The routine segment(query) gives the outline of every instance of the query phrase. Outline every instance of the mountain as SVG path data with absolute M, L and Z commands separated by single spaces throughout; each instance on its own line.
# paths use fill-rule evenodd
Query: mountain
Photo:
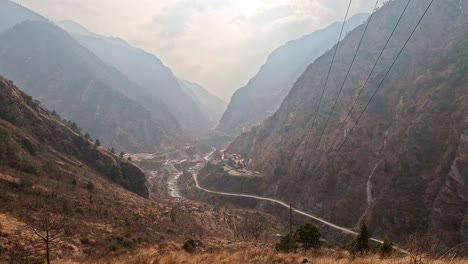
M 58 23 L 61 27 L 67 31 L 82 45 L 87 48 L 99 57 L 103 61 L 114 67 L 121 72 L 131 81 L 146 89 L 150 94 L 163 100 L 168 107 L 170 111 L 177 119 L 179 123 L 186 132 L 198 136 L 204 134 L 211 130 L 218 120 L 214 120 L 212 115 L 206 113 L 206 106 L 196 98 L 193 98 L 180 83 L 171 70 L 162 63 L 159 58 L 140 49 L 131 46 L 121 39 L 102 36 L 91 32 L 75 22 L 71 21 L 63 21 Z M 224 110 L 221 108 L 214 111 L 218 112 Z
M 41 21 L 45 22 L 48 20 L 36 13 L 28 9 L 27 9 L 20 5 L 9 0 L 0 0 L 0 33 L 1 33 L 12 27 L 17 24 L 22 22 L 26 20 L 37 21 Z
M 17 25 L 0 35 L 0 73 L 13 80 L 24 88 L 26 92 L 42 102 L 50 109 L 54 109 L 64 118 L 74 120 L 85 130 L 98 138 L 107 145 L 123 150 L 134 151 L 149 151 L 172 144 L 179 133 L 180 129 L 175 118 L 171 115 L 163 102 L 129 80 L 115 69 L 103 62 L 60 28 L 48 22 L 39 22 L 27 21 Z
M 62 172 L 73 168 L 85 174 L 88 172 L 94 175 L 100 175 L 109 181 L 114 182 L 144 197 L 148 197 L 148 190 L 146 186 L 146 179 L 142 170 L 134 164 L 116 156 L 103 148 L 97 146 L 66 126 L 30 96 L 22 92 L 10 81 L 0 77 L 0 140 L 2 147 L 0 151 L 0 164 L 14 170 L 38 176 L 60 177 Z
M 188 238 L 197 237 L 199 247 L 211 247 L 229 243 L 240 234 L 247 237 L 250 233 L 249 226 L 260 221 L 265 224 L 265 234 L 275 234 L 283 230 L 282 225 L 272 217 L 265 214 L 243 210 L 230 210 L 190 201 L 176 201 L 155 195 L 149 197 L 145 175 L 141 169 L 133 163 L 112 153 L 105 148 L 97 145 L 71 129 L 55 115 L 21 91 L 10 81 L 0 77 L 0 255 L 0 263 L 45 263 L 46 256 L 54 263 L 95 263 L 97 259 L 114 264 L 113 256 L 118 256 L 139 250 L 154 249 L 183 251 L 182 245 Z M 163 256 L 162 251 L 157 254 Z
M 277 110 L 295 82 L 313 61 L 336 44 L 343 23 L 334 23 L 332 25 L 296 40 L 291 41 L 276 49 L 268 58 L 266 62 L 260 69 L 256 76 L 249 81 L 247 85 L 237 90 L 234 94 L 229 105 L 216 130 L 235 136 L 260 123 L 270 116 Z M 345 33 L 362 24 L 370 16 L 367 14 L 358 14 L 349 19 L 346 23 L 345 28 Z
M 314 118 L 334 51 L 329 51 L 315 61 L 297 81 L 277 112 L 260 125 L 238 137 L 228 148 L 228 152 L 249 156 L 252 160 L 249 166 L 251 170 L 259 171 L 264 177 L 252 183 L 255 191 L 262 195 L 293 202 L 295 206 L 342 226 L 355 227 L 362 221 L 367 222 L 377 237 L 389 236 L 396 241 L 404 243 L 409 234 L 418 234 L 431 231 L 438 235 L 442 244 L 450 246 L 468 242 L 468 116 L 468 26 L 468 4 L 457 0 L 435 1 L 373 99 L 354 130 L 353 125 L 371 98 L 430 1 L 412 1 L 408 9 L 370 79 L 369 85 L 358 95 L 407 2 L 402 0 L 388 2 L 375 13 L 344 89 L 326 129 L 325 125 L 364 30 L 363 25 L 349 33 L 340 46 L 314 127 Z M 356 105 L 347 122 L 346 117 L 354 100 Z M 250 186 L 245 181 L 236 190 Z M 324 137 L 319 141 L 322 130 Z M 231 182 L 223 177 L 223 182 Z
M 191 96 L 195 102 L 199 105 L 204 114 L 209 120 L 211 125 L 210 129 L 214 129 L 214 128 L 218 123 L 224 112 L 226 110 L 227 104 L 222 100 L 218 97 L 210 93 L 201 86 L 182 79 L 178 79 L 180 85 L 184 92 Z

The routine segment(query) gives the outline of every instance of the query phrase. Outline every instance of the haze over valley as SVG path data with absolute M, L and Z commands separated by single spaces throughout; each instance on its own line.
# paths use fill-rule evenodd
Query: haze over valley
M 468 263 L 468 2 L 464 0 L 312 1 L 205 1 L 106 1 L 0 0 L 0 263 L 403 263 Z

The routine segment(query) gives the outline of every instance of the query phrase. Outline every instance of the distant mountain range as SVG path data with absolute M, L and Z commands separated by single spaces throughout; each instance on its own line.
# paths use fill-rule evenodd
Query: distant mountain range
M 178 78 L 155 56 L 131 46 L 121 39 L 101 36 L 93 33 L 76 23 L 67 20 L 58 23 L 66 32 L 38 14 L 8 0 L 0 0 L 0 73 L 11 79 L 50 109 L 54 109 L 63 117 L 75 121 L 85 130 L 101 140 L 107 145 L 130 151 L 153 151 L 157 149 L 179 145 L 207 132 L 215 126 L 225 108 L 224 102 L 207 92 L 202 87 L 193 85 L 181 85 Z
M 154 96 L 161 98 L 168 107 L 170 111 L 176 118 L 183 129 L 192 135 L 199 136 L 208 132 L 217 124 L 221 115 L 225 108 L 225 103 L 199 86 L 186 85 L 186 82 L 180 83 L 178 79 L 169 68 L 164 65 L 157 57 L 140 49 L 131 46 L 121 39 L 101 36 L 89 31 L 82 26 L 72 21 L 62 21 L 57 24 L 70 33 L 82 45 L 94 53 L 103 61 L 114 67 L 121 72 L 131 81 L 141 86 Z M 197 93 L 198 96 L 194 98 L 192 93 Z
M 75 121 L 85 130 L 101 140 L 104 144 L 124 150 L 148 150 L 173 143 L 170 135 L 181 133 L 176 120 L 170 113 L 164 103 L 140 87 L 130 82 L 127 78 L 114 68 L 104 63 L 88 50 L 83 47 L 64 31 L 50 22 L 40 22 L 26 21 L 17 25 L 0 35 L 0 73 L 15 81 L 23 89 L 50 109 L 56 110 L 62 117 Z
M 260 123 L 275 112 L 289 92 L 293 85 L 311 63 L 317 58 L 336 44 L 343 23 L 334 23 L 334 24 L 305 36 L 299 39 L 288 42 L 274 51 L 268 58 L 255 77 L 250 80 L 247 85 L 237 90 L 232 97 L 231 101 L 218 126 L 216 129 L 231 136 L 236 136 L 243 132 Z M 364 23 L 370 15 L 367 14 L 358 14 L 346 21 L 345 32 L 349 31 Z

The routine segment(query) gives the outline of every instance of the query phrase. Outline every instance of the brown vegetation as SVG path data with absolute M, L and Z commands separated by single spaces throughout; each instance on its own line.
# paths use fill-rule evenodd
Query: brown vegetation
M 411 264 L 411 259 L 407 257 L 401 257 L 381 258 L 380 256 L 374 255 L 361 258 L 352 258 L 345 252 L 330 250 L 320 250 L 307 255 L 297 254 L 285 254 L 266 249 L 254 249 L 224 250 L 213 253 L 188 254 L 180 250 L 170 252 L 160 253 L 158 248 L 139 251 L 135 254 L 112 259 L 98 260 L 87 263 L 108 264 L 180 264 L 229 263 L 256 264 L 265 263 L 286 264 L 301 263 L 305 257 L 314 264 Z M 467 260 L 452 259 L 440 260 L 434 260 L 423 257 L 421 264 L 467 264 Z M 71 261 L 62 263 L 71 264 L 76 262 Z

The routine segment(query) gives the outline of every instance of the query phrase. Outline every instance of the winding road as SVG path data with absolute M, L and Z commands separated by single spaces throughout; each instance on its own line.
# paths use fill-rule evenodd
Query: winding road
M 290 206 L 286 203 L 275 199 L 245 194 L 232 193 L 216 191 L 211 190 L 201 187 L 198 180 L 198 171 L 196 171 L 191 175 L 193 175 L 193 179 L 196 185 L 196 188 L 202 191 L 209 193 L 226 196 L 237 197 L 241 197 L 259 200 L 264 201 L 268 201 L 280 205 L 289 209 Z M 350 229 L 336 225 L 318 217 L 312 215 L 300 210 L 292 208 L 294 212 L 316 221 L 347 234 L 357 235 L 357 233 Z M 409 254 L 409 252 L 399 247 L 394 246 L 394 249 L 399 251 L 405 254 Z M 379 243 L 383 243 L 383 241 L 375 238 L 371 238 L 372 241 Z M 208 160 L 211 154 L 204 158 Z

